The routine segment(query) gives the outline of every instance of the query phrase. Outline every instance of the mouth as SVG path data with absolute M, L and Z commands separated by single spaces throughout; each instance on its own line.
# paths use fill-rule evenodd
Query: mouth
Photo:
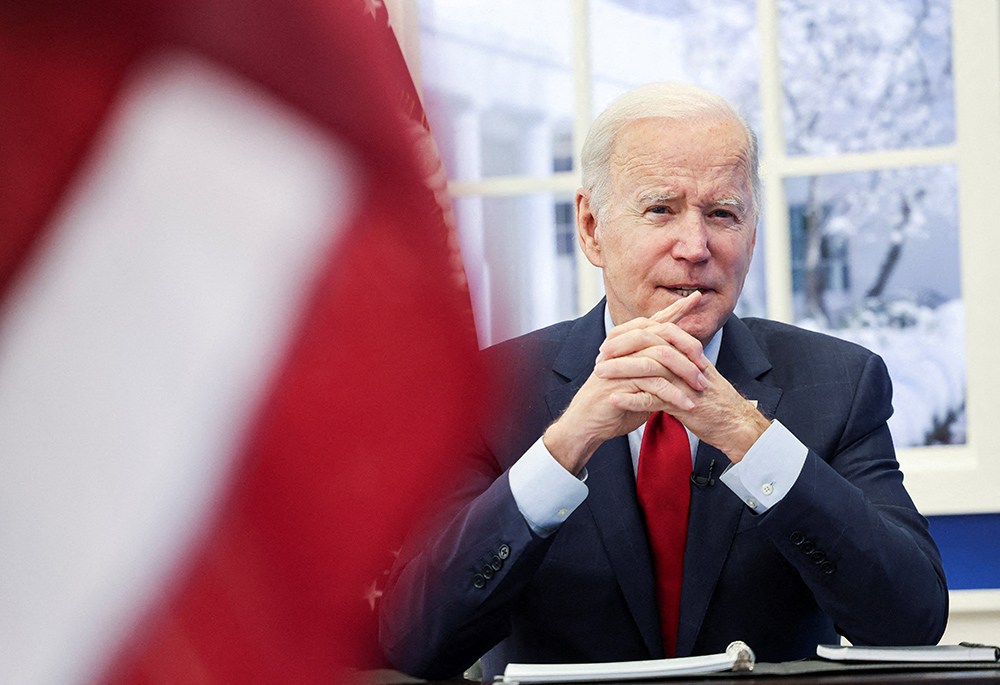
M 697 287 L 665 287 L 665 289 L 683 298 L 688 296 L 695 292 L 700 292 L 704 294 L 709 291 L 707 288 Z

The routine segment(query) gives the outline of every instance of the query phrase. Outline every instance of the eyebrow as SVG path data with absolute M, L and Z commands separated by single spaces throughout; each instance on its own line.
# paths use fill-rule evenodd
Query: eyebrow
M 639 204 L 651 204 L 667 202 L 671 202 L 680 198 L 680 193 L 668 193 L 658 192 L 641 195 L 638 199 Z M 740 197 L 725 197 L 712 201 L 711 206 L 721 206 L 732 207 L 740 211 L 741 213 L 746 211 L 747 205 Z
M 650 193 L 642 195 L 638 198 L 638 202 L 642 204 L 664 202 L 670 202 L 676 200 L 681 196 L 677 193 L 665 193 L 660 192 L 656 193 Z
M 734 207 L 741 211 L 741 212 L 746 210 L 746 203 L 741 199 L 737 197 L 729 197 L 716 200 L 711 204 L 718 206 L 727 206 Z

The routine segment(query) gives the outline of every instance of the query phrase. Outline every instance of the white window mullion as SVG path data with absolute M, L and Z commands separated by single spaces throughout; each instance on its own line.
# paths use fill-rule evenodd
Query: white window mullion
M 760 36 L 760 96 L 762 113 L 761 154 L 763 191 L 764 195 L 762 205 L 764 211 L 765 271 L 768 316 L 773 319 L 787 322 L 792 320 L 791 252 L 789 218 L 783 184 L 783 172 L 786 160 L 782 119 L 782 98 L 778 14 L 777 0 L 757 0 L 758 29 Z
M 575 172 L 553 173 L 548 176 L 514 176 L 494 177 L 473 181 L 449 181 L 448 186 L 449 193 L 454 197 L 458 197 L 474 195 L 495 197 L 528 194 L 538 192 L 574 193 L 579 185 L 579 174 Z
M 919 166 L 954 164 L 958 161 L 958 150 L 955 145 L 931 147 L 851 153 L 826 156 L 803 156 L 787 157 L 780 162 L 781 177 L 802 176 L 847 173 Z
M 575 87 L 574 148 L 573 159 L 574 192 L 581 183 L 581 152 L 584 140 L 592 122 L 592 98 L 591 89 L 592 79 L 590 53 L 590 30 L 589 13 L 590 9 L 588 0 L 573 0 L 572 8 L 573 16 L 573 67 Z M 599 271 L 591 265 L 578 246 L 576 263 L 577 275 L 578 311 L 582 314 L 589 310 L 604 294 Z

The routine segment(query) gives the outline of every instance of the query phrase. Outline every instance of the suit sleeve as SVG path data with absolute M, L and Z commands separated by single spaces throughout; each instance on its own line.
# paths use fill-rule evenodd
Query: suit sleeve
M 886 421 L 891 414 L 891 383 L 881 358 L 871 355 L 864 364 L 841 435 L 826 458 L 810 449 L 798 479 L 784 499 L 764 516 L 760 527 L 790 564 L 795 567 L 825 613 L 832 618 L 839 632 L 855 644 L 881 645 L 936 644 L 945 629 L 948 607 L 947 587 L 938 550 L 929 535 L 927 522 L 916 510 L 905 491 Z
M 511 617 L 554 541 L 559 537 L 560 529 L 545 536 L 534 533 L 516 503 L 509 478 L 510 468 L 531 448 L 554 418 L 544 396 L 553 387 L 564 387 L 566 379 L 552 372 L 553 360 L 575 322 L 560 324 L 484 350 L 484 388 L 489 400 L 483 416 L 471 417 L 458 444 L 446 500 L 427 502 L 428 518 L 408 535 L 383 593 L 380 609 L 380 643 L 387 658 L 398 670 L 434 680 L 459 675 L 511 633 Z M 594 315 L 591 337 L 603 332 L 602 320 Z
M 390 662 L 401 671 L 434 680 L 459 675 L 510 633 L 509 618 L 512 606 L 537 569 L 557 532 L 546 539 L 532 532 L 512 497 L 507 472 L 501 472 L 494 459 L 480 457 L 467 459 L 465 467 L 458 479 L 461 484 L 445 506 L 436 503 L 437 516 L 422 528 L 430 534 L 412 533 L 401 552 L 380 604 L 380 644 Z

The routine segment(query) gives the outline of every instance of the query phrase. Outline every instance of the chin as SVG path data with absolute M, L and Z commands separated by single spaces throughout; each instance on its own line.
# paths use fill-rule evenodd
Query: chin
M 698 313 L 683 318 L 679 323 L 680 328 L 701 342 L 703 346 L 707 346 L 708 342 L 722 326 L 725 321 L 719 322 L 713 316 L 710 320 Z

